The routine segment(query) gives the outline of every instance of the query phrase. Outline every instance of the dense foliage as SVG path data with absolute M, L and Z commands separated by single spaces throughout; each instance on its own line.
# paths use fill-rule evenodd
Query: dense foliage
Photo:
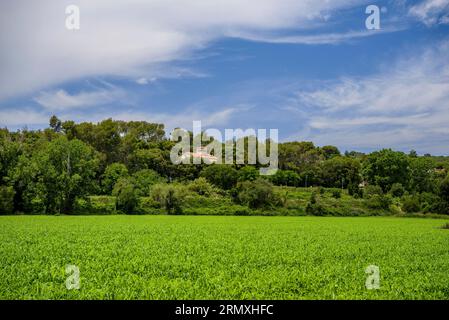
M 326 187 L 335 203 L 334 208 L 345 205 L 345 201 L 358 201 L 368 210 L 377 210 L 393 213 L 408 213 L 412 212 L 449 214 L 449 157 L 418 156 L 413 150 L 411 154 L 385 149 L 366 154 L 355 152 L 342 153 L 334 146 L 317 147 L 311 142 L 288 142 L 279 144 L 279 170 L 273 176 L 260 176 L 259 165 L 214 165 L 173 164 L 170 159 L 170 151 L 175 143 L 167 138 L 163 125 L 141 121 L 127 122 L 108 119 L 98 123 L 76 123 L 72 121 L 63 122 L 53 115 L 48 129 L 32 131 L 25 129 L 14 132 L 0 128 L 0 214 L 26 213 L 33 214 L 76 214 L 102 211 L 116 213 L 142 214 L 147 213 L 196 214 L 213 212 L 235 214 L 286 214 L 300 214 L 305 213 L 327 215 L 335 213 L 331 206 L 327 206 L 323 191 L 318 191 L 313 198 L 307 194 L 307 203 L 298 207 L 290 197 L 296 188 Z

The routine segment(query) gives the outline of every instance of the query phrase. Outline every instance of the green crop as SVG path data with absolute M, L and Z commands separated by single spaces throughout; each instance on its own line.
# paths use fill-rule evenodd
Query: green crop
M 166 216 L 0 216 L 0 299 L 449 299 L 449 231 L 441 228 L 448 221 L 427 219 L 373 217 L 361 218 L 303 217 L 212 217 Z M 365 270 L 370 264 L 380 268 L 380 290 L 368 290 L 365 286 L 366 277 Z M 66 265 L 76 265 L 80 271 L 80 290 L 67 290 L 65 283 L 68 276 L 65 271 Z

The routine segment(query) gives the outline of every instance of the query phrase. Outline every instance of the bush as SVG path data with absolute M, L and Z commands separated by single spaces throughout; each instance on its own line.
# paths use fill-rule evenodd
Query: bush
M 252 166 L 245 166 L 238 171 L 238 181 L 252 181 L 256 180 L 259 176 L 259 170 Z
M 238 173 L 236 169 L 229 165 L 220 165 L 214 164 L 210 165 L 203 170 L 200 175 L 208 180 L 208 181 L 216 186 L 225 190 L 229 190 L 236 186 L 238 177 Z
M 240 204 L 244 204 L 251 208 L 257 208 L 275 206 L 279 205 L 279 200 L 277 196 L 274 192 L 273 185 L 269 182 L 264 179 L 260 178 L 254 181 L 247 181 L 239 183 L 237 188 L 238 190 L 237 199 Z
M 437 195 L 432 193 L 426 192 L 419 194 L 419 200 L 421 208 L 422 213 L 441 213 L 441 205 L 442 203 L 441 198 Z
M 356 183 L 350 183 L 348 186 L 348 191 L 349 195 L 353 196 L 355 198 L 362 198 L 363 196 L 363 189 L 359 187 L 360 186 Z
M 0 186 L 0 214 L 12 214 L 14 210 L 14 200 L 15 192 L 13 188 L 14 187 L 4 186 Z
M 150 192 L 151 187 L 155 184 L 163 182 L 164 180 L 156 171 L 149 169 L 146 169 L 135 172 L 132 176 L 133 182 L 135 186 L 137 192 L 139 196 L 148 196 Z
M 402 209 L 404 212 L 411 213 L 415 213 L 419 212 L 421 208 L 419 199 L 417 196 L 413 195 L 414 196 L 407 196 L 403 198 L 402 203 Z
M 112 192 L 115 185 L 120 179 L 128 176 L 128 171 L 126 166 L 122 164 L 118 163 L 113 163 L 107 167 L 103 175 L 102 180 L 102 189 L 104 193 L 104 194 L 111 195 Z
M 331 190 L 332 197 L 334 197 L 336 199 L 340 199 L 342 194 L 342 191 L 339 189 L 334 189 L 336 188 L 332 189 Z
M 185 199 L 187 193 L 187 189 L 183 186 L 178 184 L 157 184 L 151 189 L 150 196 L 152 200 L 158 203 L 160 207 L 165 209 L 168 214 L 182 214 L 182 205 Z
M 214 188 L 205 178 L 201 177 L 188 184 L 188 188 L 189 190 L 203 196 L 210 196 L 215 193 L 215 189 Z
M 402 197 L 404 195 L 405 191 L 404 187 L 399 183 L 394 183 L 391 188 L 389 192 L 393 197 Z
M 380 196 L 383 195 L 383 191 L 381 187 L 377 185 L 369 185 L 365 187 L 363 192 L 363 196 L 365 199 L 369 199 L 371 197 L 376 195 Z
M 307 204 L 306 211 L 307 215 L 323 216 L 327 214 L 327 211 L 324 206 L 317 202 L 314 203 L 310 202 Z
M 383 195 L 376 194 L 372 195 L 367 199 L 365 201 L 366 206 L 371 209 L 376 209 L 387 210 L 393 202 L 390 196 L 388 195 Z
M 134 184 L 127 178 L 121 178 L 115 185 L 113 190 L 113 194 L 116 198 L 116 208 L 122 212 L 128 214 L 136 213 L 136 209 L 138 205 L 139 201 Z
M 298 186 L 300 183 L 301 178 L 300 177 L 296 172 L 288 170 L 278 170 L 274 175 L 270 176 L 270 181 L 274 184 L 280 186 Z

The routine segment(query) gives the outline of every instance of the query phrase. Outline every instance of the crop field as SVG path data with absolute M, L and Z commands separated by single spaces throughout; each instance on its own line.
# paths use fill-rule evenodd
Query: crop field
M 0 299 L 449 299 L 449 231 L 441 228 L 448 221 L 432 219 L 369 217 L 362 218 L 292 217 L 219 217 L 165 216 L 0 216 Z M 367 290 L 365 284 L 368 275 L 364 271 L 371 264 L 380 269 L 380 289 Z M 75 265 L 80 271 L 79 289 L 67 290 L 66 285 L 66 265 Z

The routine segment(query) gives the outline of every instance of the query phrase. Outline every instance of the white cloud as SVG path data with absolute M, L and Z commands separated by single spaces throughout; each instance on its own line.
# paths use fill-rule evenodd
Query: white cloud
M 2 49 L 0 55 L 0 99 L 34 91 L 85 77 L 100 75 L 126 76 L 134 79 L 160 77 L 160 66 L 178 59 L 184 59 L 197 50 L 202 49 L 211 41 L 233 33 L 278 31 L 287 28 L 304 28 L 334 11 L 366 2 L 365 0 L 345 0 L 323 1 L 299 0 L 258 0 L 252 1 L 230 0 L 198 0 L 191 2 L 180 0 L 137 0 L 121 1 L 99 0 L 63 0 L 59 1 L 47 0 L 33 1 L 0 1 L 0 45 Z M 70 31 L 65 28 L 65 7 L 69 4 L 79 5 L 80 9 L 80 31 Z
M 326 33 L 311 35 L 300 35 L 280 36 L 243 32 L 228 35 L 230 36 L 241 38 L 257 42 L 275 43 L 316 45 L 331 44 L 338 44 L 361 38 L 376 36 L 387 33 L 400 31 L 404 28 L 384 28 L 384 29 L 373 31 L 368 30 L 354 31 L 350 31 L 342 33 Z
M 319 143 L 334 144 L 351 148 L 364 148 L 395 147 L 405 149 L 420 148 L 426 152 L 434 152 L 444 154 L 449 152 L 448 144 L 449 102 L 449 41 L 436 45 L 434 49 L 429 49 L 417 56 L 399 61 L 392 68 L 371 76 L 356 78 L 347 78 L 311 91 L 303 91 L 298 94 L 299 104 L 308 106 L 310 113 L 308 119 L 309 133 L 307 138 Z
M 61 90 L 46 92 L 42 92 L 37 96 L 33 100 L 49 111 L 61 111 L 70 109 L 83 108 L 102 105 L 113 102 L 123 97 L 124 93 L 120 90 L 115 88 L 113 89 L 104 89 L 88 92 L 82 92 L 72 95 L 61 89 Z
M 27 108 L 20 109 L 16 108 L 8 108 L 0 110 L 0 126 L 5 127 L 18 127 L 38 125 L 38 126 L 47 125 L 49 122 L 49 116 L 42 112 L 40 112 Z
M 409 8 L 409 15 L 410 15 L 418 19 L 428 26 L 439 24 L 449 24 L 449 0 L 425 0 L 420 3 Z

